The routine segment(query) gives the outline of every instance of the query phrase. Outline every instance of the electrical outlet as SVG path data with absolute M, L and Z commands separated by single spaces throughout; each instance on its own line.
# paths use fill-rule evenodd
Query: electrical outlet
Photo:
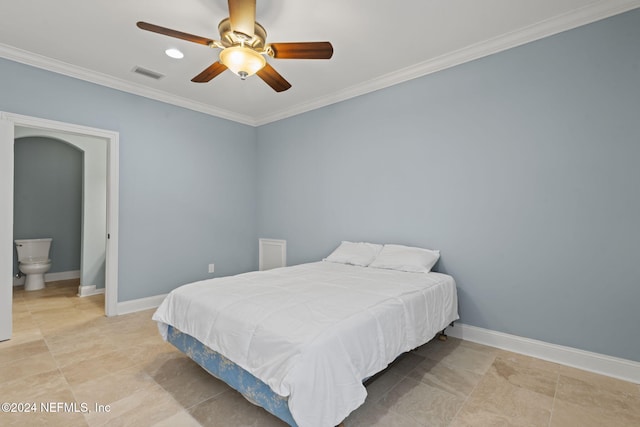
M 210 273 L 214 273 L 214 264 L 212 263 L 208 265 L 208 272 Z

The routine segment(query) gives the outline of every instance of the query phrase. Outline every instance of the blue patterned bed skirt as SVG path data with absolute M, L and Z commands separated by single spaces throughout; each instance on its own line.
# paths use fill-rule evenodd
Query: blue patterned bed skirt
M 177 348 L 215 377 L 223 381 L 239 392 L 249 401 L 263 408 L 293 427 L 297 427 L 288 407 L 287 398 L 274 393 L 268 385 L 220 354 L 212 350 L 193 337 L 178 330 L 169 325 L 168 330 L 168 341 Z

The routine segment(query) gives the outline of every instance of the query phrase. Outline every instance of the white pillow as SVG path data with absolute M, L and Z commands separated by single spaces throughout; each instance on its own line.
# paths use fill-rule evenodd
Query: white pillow
M 342 241 L 339 247 L 334 250 L 324 261 L 348 264 L 366 267 L 374 260 L 383 247 L 382 245 L 362 242 L 355 243 L 346 241 Z
M 409 272 L 419 272 L 428 273 L 438 260 L 440 255 L 440 251 L 399 245 L 387 244 L 382 249 L 374 261 L 368 267 L 398 270 Z

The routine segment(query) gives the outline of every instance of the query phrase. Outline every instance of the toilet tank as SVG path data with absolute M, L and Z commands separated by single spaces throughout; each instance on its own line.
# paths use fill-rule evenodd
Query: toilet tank
M 49 257 L 49 252 L 52 238 L 42 238 L 38 239 L 29 239 L 15 240 L 18 257 L 18 261 L 29 260 L 47 260 Z

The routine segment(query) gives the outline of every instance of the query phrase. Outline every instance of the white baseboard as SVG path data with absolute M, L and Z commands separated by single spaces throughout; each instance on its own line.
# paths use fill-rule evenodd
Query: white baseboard
M 143 298 L 121 302 L 117 303 L 117 315 L 127 314 L 150 309 L 156 308 L 160 305 L 167 295 L 168 294 L 159 295 Z
M 82 285 L 78 287 L 78 294 L 76 294 L 80 297 L 85 297 L 94 295 L 103 294 L 105 293 L 105 288 L 99 288 L 97 289 L 95 285 Z
M 522 354 L 592 372 L 640 384 L 640 362 L 634 361 L 549 343 L 459 323 L 452 327 L 448 327 L 445 332 L 450 336 Z
M 45 282 L 64 280 L 76 279 L 81 277 L 81 270 L 75 270 L 73 271 L 60 272 L 50 273 L 45 273 Z
M 80 278 L 81 274 L 81 270 L 74 270 L 70 271 L 49 273 L 45 273 L 44 278 L 45 282 L 51 282 L 55 281 L 75 279 Z M 25 277 L 24 275 L 19 278 L 13 277 L 13 286 L 19 286 L 24 285 L 25 281 Z

